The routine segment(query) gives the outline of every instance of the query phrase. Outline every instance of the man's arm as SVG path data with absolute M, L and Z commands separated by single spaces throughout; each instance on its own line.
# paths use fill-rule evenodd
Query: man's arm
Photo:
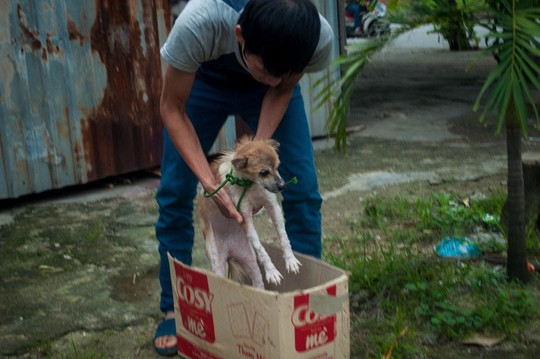
M 255 137 L 257 139 L 267 139 L 271 138 L 281 121 L 289 105 L 292 95 L 293 90 L 303 75 L 303 73 L 295 74 L 283 79 L 278 86 L 269 88 L 263 99 L 258 127 Z
M 196 74 L 179 70 L 168 64 L 165 71 L 164 80 L 160 104 L 160 111 L 163 122 L 175 147 L 183 159 L 201 183 L 205 191 L 209 193 L 215 190 L 220 184 L 214 176 L 208 163 L 193 125 L 186 112 L 186 104 L 190 94 Z M 235 219 L 241 224 L 242 218 L 226 191 L 218 191 L 212 198 L 225 216 Z

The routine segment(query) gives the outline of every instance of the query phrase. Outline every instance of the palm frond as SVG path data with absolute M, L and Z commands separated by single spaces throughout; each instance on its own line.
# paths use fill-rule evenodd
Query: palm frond
M 330 136 L 335 136 L 335 149 L 343 153 L 346 151 L 346 128 L 350 105 L 350 99 L 354 90 L 358 84 L 358 80 L 365 66 L 369 63 L 372 56 L 381 50 L 390 42 L 409 29 L 408 27 L 404 27 L 394 31 L 389 35 L 383 36 L 352 44 L 346 48 L 346 54 L 342 55 L 334 60 L 332 67 L 337 69 L 342 75 L 339 81 L 332 81 L 332 79 L 322 78 L 316 81 L 313 85 L 314 88 L 322 86 L 315 96 L 316 108 L 320 108 L 329 101 L 333 103 L 330 110 L 329 117 L 325 125 L 325 129 Z
M 494 7 L 492 15 L 495 20 L 488 37 L 494 42 L 486 50 L 498 57 L 498 64 L 486 80 L 474 104 L 475 112 L 479 108 L 484 97 L 488 96 L 481 115 L 481 121 L 485 120 L 486 114 L 492 111 L 497 111 L 497 133 L 501 130 L 509 110 L 515 111 L 518 123 L 525 137 L 528 131 L 528 118 L 527 103 L 530 103 L 537 120 L 539 119 L 531 88 L 540 89 L 540 67 L 534 58 L 540 56 L 540 50 L 537 38 L 540 34 L 540 25 L 538 21 L 540 14 L 540 7 L 530 7 L 533 2 L 512 0 L 500 0 Z

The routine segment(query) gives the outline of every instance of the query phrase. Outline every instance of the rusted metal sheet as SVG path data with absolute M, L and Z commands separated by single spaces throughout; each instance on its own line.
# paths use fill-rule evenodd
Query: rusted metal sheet
M 162 148 L 162 125 L 159 114 L 159 94 L 161 90 L 162 70 L 159 49 L 170 29 L 170 16 L 167 0 L 107 0 L 85 1 L 57 0 L 0 0 L 0 125 L 0 200 L 91 181 L 97 179 L 159 165 Z

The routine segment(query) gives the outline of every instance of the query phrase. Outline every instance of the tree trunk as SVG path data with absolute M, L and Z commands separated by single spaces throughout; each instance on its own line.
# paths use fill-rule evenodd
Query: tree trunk
M 525 214 L 524 185 L 522 163 L 521 138 L 521 129 L 517 120 L 512 100 L 507 113 L 506 123 L 507 139 L 508 171 L 508 208 L 509 212 L 508 225 L 507 273 L 510 279 L 517 279 L 523 282 L 527 282 L 531 276 L 527 266 L 525 227 Z
M 452 51 L 461 51 L 470 50 L 471 46 L 468 40 L 467 33 L 464 22 L 465 20 L 462 11 L 458 7 L 456 0 L 449 0 L 448 5 L 450 9 L 450 18 L 448 24 L 447 34 L 448 34 L 447 38 L 446 38 L 449 43 L 449 49 Z
M 524 161 L 523 164 L 524 192 L 525 199 L 525 223 L 527 229 L 529 225 L 534 225 L 536 230 L 540 229 L 540 161 Z
M 527 234 L 529 226 L 535 226 L 535 230 L 540 230 L 540 161 L 531 160 L 529 161 L 523 161 L 522 165 L 524 189 L 524 196 L 525 200 L 524 207 L 524 215 L 525 231 Z M 508 220 L 510 213 L 508 201 L 506 201 L 502 210 L 500 221 L 500 223 L 506 232 L 508 232 Z

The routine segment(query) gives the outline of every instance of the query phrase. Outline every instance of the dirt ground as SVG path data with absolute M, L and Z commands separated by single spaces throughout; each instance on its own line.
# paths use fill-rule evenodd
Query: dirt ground
M 0 288 L 0 356 L 10 358 L 76 357 L 75 350 L 83 357 L 128 358 L 158 358 L 151 345 L 156 324 L 160 321 L 157 248 L 153 226 L 158 215 L 154 195 L 160 178 L 148 173 L 138 173 L 93 184 L 0 203 Z M 350 126 L 363 125 L 364 129 L 351 134 L 345 156 L 331 150 L 331 140 L 316 141 L 316 158 L 321 190 L 325 200 L 323 207 L 323 237 L 342 235 L 349 219 L 359 217 L 362 199 L 374 194 L 412 196 L 434 191 L 455 191 L 472 194 L 506 187 L 506 152 L 504 135 L 494 136 L 494 124 L 482 125 L 472 107 L 486 75 L 495 64 L 490 58 L 481 60 L 467 72 L 466 67 L 478 53 L 452 53 L 440 48 L 424 49 L 392 48 L 378 55 L 366 69 L 353 98 Z M 524 158 L 540 158 L 540 135 L 531 130 L 530 139 L 524 142 Z M 262 216 L 258 221 L 262 236 L 271 240 L 274 235 L 267 218 Z M 457 348 L 454 357 L 483 357 L 482 351 Z M 194 255 L 194 265 L 208 266 L 199 240 Z

